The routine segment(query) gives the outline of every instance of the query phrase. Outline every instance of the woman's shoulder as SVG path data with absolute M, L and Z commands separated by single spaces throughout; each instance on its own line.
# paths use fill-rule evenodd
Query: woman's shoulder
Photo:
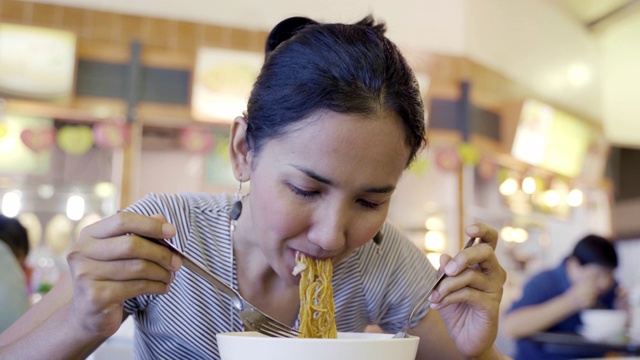
M 423 257 L 422 251 L 398 228 L 390 222 L 385 222 L 382 227 L 378 235 L 378 241 L 371 241 L 363 246 L 361 249 L 363 253 L 374 253 L 378 255 L 378 257 L 382 256 L 385 260 L 400 259 L 413 255 L 419 255 Z
M 361 270 L 364 274 L 378 274 L 387 276 L 404 272 L 402 269 L 413 269 L 412 271 L 423 269 L 428 272 L 433 268 L 428 261 L 422 250 L 417 247 L 404 233 L 391 223 L 386 222 L 381 229 L 378 244 L 372 240 L 357 250 L 354 257 L 359 263 Z
M 197 212 L 220 213 L 228 213 L 230 201 L 230 196 L 225 193 L 214 194 L 204 193 L 182 192 L 178 193 L 150 193 L 129 207 L 133 209 L 155 208 L 168 209 L 184 213 Z

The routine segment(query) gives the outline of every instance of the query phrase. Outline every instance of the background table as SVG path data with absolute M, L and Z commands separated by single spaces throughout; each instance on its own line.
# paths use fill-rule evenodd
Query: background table
M 620 353 L 626 355 L 640 355 L 640 343 L 625 340 L 617 341 L 591 341 L 578 334 L 568 333 L 540 332 L 530 337 L 529 340 L 543 344 L 543 347 L 549 352 L 561 354 L 564 353 L 573 353 L 581 351 L 589 351 L 609 353 Z

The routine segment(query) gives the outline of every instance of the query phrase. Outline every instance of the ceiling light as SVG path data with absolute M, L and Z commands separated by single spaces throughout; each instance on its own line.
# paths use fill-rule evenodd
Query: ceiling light
M 68 198 L 67 203 L 66 210 L 66 214 L 69 219 L 73 221 L 77 221 L 81 219 L 84 215 L 85 209 L 85 201 L 81 196 L 77 195 L 73 195 Z
M 582 191 L 579 189 L 572 189 L 567 196 L 567 204 L 572 207 L 578 207 L 582 205 L 584 200 L 584 196 Z
M 554 190 L 547 190 L 544 194 L 544 204 L 551 208 L 557 206 L 560 202 L 560 195 L 558 191 Z
M 12 218 L 16 216 L 19 212 L 21 207 L 21 196 L 20 192 L 16 191 L 9 191 L 3 195 L 1 209 L 3 214 L 8 217 Z
M 567 70 L 567 77 L 570 83 L 575 86 L 582 86 L 588 83 L 591 76 L 591 72 L 589 68 L 584 64 L 577 63 L 571 65 Z
M 525 193 L 530 195 L 534 193 L 535 192 L 537 187 L 535 179 L 533 177 L 527 176 L 522 182 L 522 189 Z
M 507 196 L 512 195 L 516 193 L 518 189 L 518 183 L 515 179 L 511 178 L 507 178 L 499 187 L 499 191 L 502 195 Z
M 446 244 L 445 235 L 440 231 L 428 231 L 425 235 L 424 241 L 424 245 L 427 250 L 432 251 L 444 251 Z

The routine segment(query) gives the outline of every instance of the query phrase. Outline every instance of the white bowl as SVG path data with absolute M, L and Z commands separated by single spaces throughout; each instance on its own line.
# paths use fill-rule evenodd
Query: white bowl
M 222 360 L 272 359 L 285 360 L 352 360 L 356 359 L 379 360 L 414 360 L 417 352 L 419 338 L 414 336 L 403 339 L 394 339 L 388 334 L 358 333 L 338 333 L 338 339 L 271 338 L 254 332 L 217 333 L 218 346 Z
M 624 335 L 627 318 L 627 313 L 622 310 L 589 309 L 580 312 L 580 317 L 583 324 L 582 329 L 580 333 L 587 338 L 594 340 L 598 340 L 615 338 L 623 334 Z

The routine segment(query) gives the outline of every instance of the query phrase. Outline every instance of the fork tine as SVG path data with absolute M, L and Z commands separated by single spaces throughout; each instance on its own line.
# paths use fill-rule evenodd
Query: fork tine
M 258 310 L 250 306 L 249 306 L 240 313 L 240 316 L 246 326 L 256 331 L 272 337 L 296 337 L 300 334 L 298 331 L 272 318 Z
M 246 327 L 272 337 L 297 337 L 299 333 L 298 331 L 289 327 L 266 315 L 242 298 L 242 297 L 235 289 L 212 273 L 178 249 L 165 239 L 144 238 L 155 242 L 170 249 L 173 253 L 177 254 L 183 259 L 183 265 L 197 274 L 230 297 L 233 305 L 240 312 L 240 316 Z
M 290 337 L 297 337 L 299 334 L 299 332 L 293 329 L 289 328 L 283 328 L 281 324 L 269 322 L 265 322 L 261 328 L 265 330 L 266 331 L 270 331 L 274 333 L 280 334 L 281 336 Z
M 283 327 L 277 324 L 274 324 L 269 321 L 263 321 L 253 322 L 249 319 L 245 319 L 244 322 L 247 327 L 262 334 L 272 337 L 297 337 L 299 333 L 295 330 L 290 328 L 284 330 Z
M 298 331 L 275 320 L 268 317 L 268 321 L 264 322 L 263 325 L 272 328 L 272 329 L 286 332 L 295 333 L 299 333 Z
M 283 332 L 274 330 L 268 327 L 259 327 L 256 331 L 265 335 L 272 337 L 280 337 L 287 338 L 298 337 L 288 332 Z

